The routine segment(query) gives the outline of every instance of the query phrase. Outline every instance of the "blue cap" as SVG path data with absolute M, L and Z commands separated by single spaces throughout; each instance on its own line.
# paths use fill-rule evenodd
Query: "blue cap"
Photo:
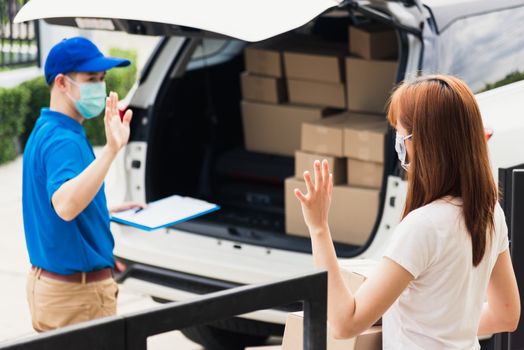
M 63 40 L 54 46 L 50 51 L 46 60 L 44 69 L 46 82 L 51 85 L 58 74 L 66 74 L 72 72 L 96 72 L 105 71 L 115 67 L 124 67 L 130 65 L 131 61 L 121 58 L 105 57 L 96 46 L 93 42 L 83 37 L 75 37 Z

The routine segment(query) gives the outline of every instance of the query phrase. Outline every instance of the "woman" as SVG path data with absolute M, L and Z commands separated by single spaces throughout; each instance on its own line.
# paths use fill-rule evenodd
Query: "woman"
M 387 120 L 397 129 L 396 147 L 401 163 L 408 173 L 408 192 L 404 214 L 378 267 L 376 274 L 367 280 L 354 296 L 345 286 L 339 268 L 328 225 L 328 215 L 333 184 L 327 161 L 314 163 L 315 182 L 307 171 L 304 176 L 307 186 L 307 195 L 295 188 L 295 194 L 301 203 L 305 220 L 310 232 L 315 266 L 328 270 L 328 319 L 334 336 L 338 338 L 350 338 L 362 332 L 383 316 L 383 349 L 480 349 L 477 336 L 515 330 L 520 316 L 520 299 L 508 248 L 507 228 L 502 210 L 497 201 L 497 190 L 489 165 L 487 148 L 481 116 L 473 94 L 463 81 L 450 76 L 435 75 L 423 77 L 401 84 L 391 97 Z

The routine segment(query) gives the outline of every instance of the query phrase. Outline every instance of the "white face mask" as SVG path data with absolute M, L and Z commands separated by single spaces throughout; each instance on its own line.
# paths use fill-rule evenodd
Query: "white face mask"
M 407 171 L 409 167 L 409 163 L 406 163 L 407 149 L 405 144 L 405 140 L 412 138 L 412 134 L 405 136 L 399 135 L 397 131 L 396 135 L 395 140 L 395 149 L 397 153 L 399 159 L 401 163 L 402 168 L 406 170 Z

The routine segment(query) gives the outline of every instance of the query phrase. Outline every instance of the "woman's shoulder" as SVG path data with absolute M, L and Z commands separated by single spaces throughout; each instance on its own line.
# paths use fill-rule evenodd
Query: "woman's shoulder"
M 507 235 L 508 229 L 507 229 L 505 213 L 499 203 L 497 202 L 495 207 L 494 214 L 494 222 L 495 232 L 501 235 Z
M 431 219 L 432 211 L 431 207 L 427 205 L 413 210 L 403 218 L 397 227 L 397 231 L 399 231 L 407 233 L 411 231 L 421 232 L 425 232 L 430 231 L 433 227 L 433 223 Z
M 497 201 L 495 206 L 494 215 L 496 219 L 504 219 L 505 221 L 505 214 L 499 202 Z
M 443 232 L 447 231 L 446 228 L 450 228 L 455 226 L 462 216 L 462 202 L 460 198 L 454 198 L 448 197 L 431 202 L 410 212 L 401 222 L 399 226 L 403 229 L 414 229 L 419 232 L 423 231 L 429 233 L 436 231 Z
M 409 219 L 415 221 L 422 221 L 443 219 L 447 219 L 451 216 L 455 216 L 462 211 L 462 199 L 457 197 L 450 197 L 448 196 L 431 202 L 412 211 L 406 216 L 406 220 L 409 216 Z

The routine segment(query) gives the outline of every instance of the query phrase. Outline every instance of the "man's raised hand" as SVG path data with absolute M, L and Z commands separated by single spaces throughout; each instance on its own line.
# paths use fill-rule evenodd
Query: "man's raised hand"
M 106 106 L 104 119 L 106 138 L 106 144 L 108 148 L 116 154 L 122 147 L 126 145 L 129 139 L 130 131 L 130 122 L 132 118 L 132 111 L 128 109 L 121 120 L 118 108 L 118 95 L 114 92 L 110 92 L 109 96 L 106 99 Z

